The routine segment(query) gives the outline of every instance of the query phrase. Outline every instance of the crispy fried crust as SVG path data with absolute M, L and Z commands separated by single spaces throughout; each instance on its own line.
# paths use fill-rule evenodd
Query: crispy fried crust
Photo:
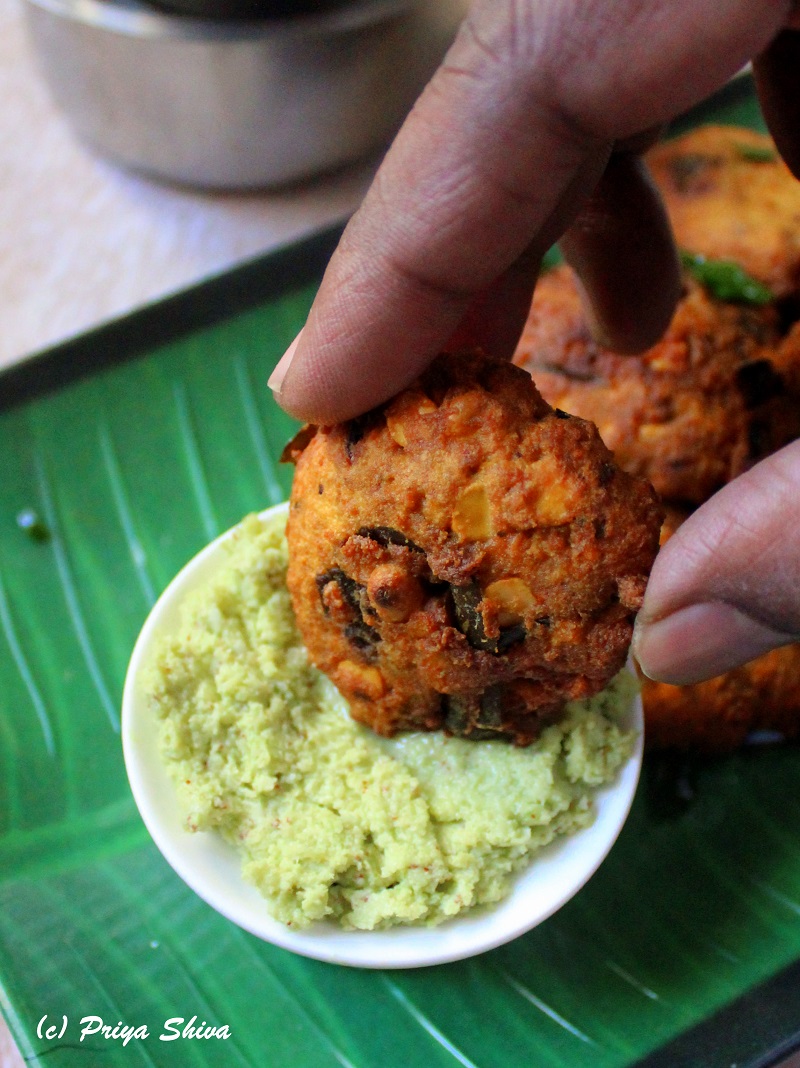
M 770 138 L 741 127 L 707 125 L 653 148 L 645 157 L 664 198 L 679 247 L 715 259 L 734 260 L 780 297 L 800 291 L 800 185 L 777 154 Z
M 800 736 L 800 644 L 792 644 L 769 652 L 743 666 L 712 679 L 694 685 L 679 687 L 652 681 L 641 675 L 645 723 L 645 738 L 648 749 L 675 749 L 709 753 L 733 752 L 754 731 L 776 732 L 789 740 Z M 662 544 L 686 518 L 687 512 L 668 506 L 662 530 Z
M 643 692 L 647 746 L 651 749 L 671 748 L 709 753 L 728 753 L 740 746 L 752 731 L 775 731 L 788 740 L 800 737 L 800 645 L 794 644 L 768 652 L 750 663 L 716 678 L 690 686 L 678 687 L 643 679 Z
M 685 278 L 685 292 L 664 338 L 641 358 L 621 357 L 596 345 L 590 337 L 571 272 L 562 267 L 541 279 L 515 361 L 530 371 L 546 400 L 595 423 L 622 468 L 648 477 L 667 503 L 664 540 L 684 521 L 687 506 L 703 503 L 724 483 L 800 434 L 800 323 L 796 322 L 800 292 L 800 186 L 775 154 L 770 139 L 746 129 L 707 126 L 653 149 L 647 158 L 668 207 L 678 245 L 686 251 L 735 262 L 772 290 L 778 301 L 761 308 L 714 300 L 693 278 Z M 753 730 L 777 731 L 788 738 L 800 737 L 800 644 L 773 651 L 740 668 L 694 686 L 675 687 L 642 679 L 647 746 L 719 753 L 737 748 Z
M 593 425 L 550 409 L 521 370 L 474 353 L 442 356 L 417 383 L 386 405 L 344 425 L 319 429 L 299 455 L 290 506 L 288 583 L 301 633 L 314 663 L 329 676 L 348 700 L 353 716 L 385 735 L 405 728 L 443 729 L 470 737 L 508 737 L 524 745 L 568 699 L 597 693 L 624 664 L 634 618 L 657 547 L 661 511 L 651 486 L 618 470 Z
M 648 478 L 662 497 L 699 504 L 726 482 L 800 434 L 800 404 L 794 391 L 800 360 L 800 331 L 783 338 L 776 308 L 731 304 L 713 299 L 694 279 L 686 278 L 685 293 L 663 339 L 640 357 L 621 356 L 599 346 L 589 334 L 572 271 L 563 265 L 541 278 L 514 361 L 529 371 L 546 401 L 597 424 L 602 438 L 625 470 Z

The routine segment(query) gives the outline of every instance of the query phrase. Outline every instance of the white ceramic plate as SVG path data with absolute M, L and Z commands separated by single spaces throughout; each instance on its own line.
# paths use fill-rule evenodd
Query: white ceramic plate
M 125 682 L 122 715 L 122 736 L 125 762 L 132 791 L 142 817 L 159 850 L 180 877 L 214 909 L 254 935 L 296 953 L 332 963 L 371 968 L 403 968 L 444 963 L 475 955 L 510 941 L 547 919 L 579 891 L 607 855 L 625 822 L 634 796 L 642 762 L 643 721 L 641 700 L 636 697 L 624 726 L 638 730 L 636 749 L 614 783 L 596 794 L 597 817 L 591 826 L 542 850 L 515 882 L 510 896 L 495 906 L 470 913 L 436 927 L 399 927 L 373 932 L 345 931 L 332 923 L 320 923 L 306 931 L 293 931 L 269 916 L 263 896 L 241 878 L 241 861 L 235 849 L 214 832 L 187 833 L 175 791 L 158 752 L 158 724 L 138 682 L 141 668 L 149 658 L 155 640 L 177 627 L 180 603 L 188 592 L 208 580 L 223 560 L 221 547 L 231 534 L 231 530 L 209 545 L 187 564 L 165 590 L 148 617 L 134 649 Z M 286 510 L 285 504 L 261 513 L 263 519 Z

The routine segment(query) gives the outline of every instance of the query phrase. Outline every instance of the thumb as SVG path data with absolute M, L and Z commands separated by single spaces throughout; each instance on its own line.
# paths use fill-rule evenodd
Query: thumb
M 775 647 L 800 640 L 800 440 L 766 459 L 723 488 L 684 523 L 661 550 L 654 566 L 634 633 L 633 650 L 646 676 L 682 686 L 721 674 Z

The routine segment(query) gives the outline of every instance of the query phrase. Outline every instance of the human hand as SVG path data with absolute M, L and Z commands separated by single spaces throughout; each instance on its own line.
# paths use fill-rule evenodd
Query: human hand
M 759 463 L 722 489 L 678 528 L 657 556 L 636 625 L 632 650 L 646 674 L 653 678 L 681 685 L 712 677 L 741 664 L 775 647 L 800 640 L 800 441 L 795 442 Z
M 283 407 L 304 420 L 325 424 L 351 417 L 384 400 L 412 381 L 458 330 L 460 338 L 500 355 L 510 355 L 527 312 L 542 255 L 557 238 L 590 297 L 596 333 L 619 351 L 639 351 L 660 336 L 673 310 L 679 287 L 678 265 L 660 200 L 634 150 L 648 143 L 646 134 L 721 85 L 750 58 L 761 54 L 759 84 L 773 131 L 788 162 L 800 168 L 800 92 L 794 93 L 800 61 L 800 33 L 778 32 L 792 21 L 790 0 L 620 0 L 476 0 L 455 43 L 401 130 L 331 261 L 303 333 L 271 380 Z
M 581 279 L 599 338 L 620 352 L 644 348 L 660 335 L 672 314 L 679 287 L 678 267 L 664 210 L 635 152 L 651 142 L 650 132 L 715 89 L 754 55 L 759 90 L 773 135 L 789 165 L 800 174 L 800 34 L 800 20 L 787 0 L 677 0 L 668 6 L 657 0 L 550 0 L 477 0 L 455 44 L 401 131 L 332 260 L 304 330 L 270 382 L 286 410 L 310 422 L 331 423 L 357 415 L 405 387 L 452 338 L 510 356 L 527 312 L 542 255 L 556 238 Z M 783 584 L 789 548 L 769 557 L 799 510 L 786 486 L 800 486 L 800 455 L 790 449 L 762 464 L 702 508 L 668 544 L 654 571 L 638 627 L 637 648 L 648 673 L 676 682 L 705 677 L 800 635 L 800 564 Z M 753 557 L 761 561 L 757 577 L 749 569 Z

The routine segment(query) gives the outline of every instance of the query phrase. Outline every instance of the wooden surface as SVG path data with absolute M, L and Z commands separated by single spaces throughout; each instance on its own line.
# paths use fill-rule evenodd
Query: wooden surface
M 209 194 L 166 186 L 124 171 L 94 155 L 75 141 L 65 120 L 54 108 L 28 45 L 21 0 L 0 0 L 0 215 L 0 367 L 101 322 L 346 216 L 358 205 L 374 168 L 374 160 L 298 187 L 262 194 Z
M 210 194 L 164 186 L 121 170 L 92 154 L 74 140 L 66 122 L 53 106 L 27 43 L 21 0 L 0 0 L 0 207 L 0 368 L 16 362 L 36 351 L 146 303 L 343 218 L 357 207 L 374 169 L 373 160 L 299 187 L 271 193 L 240 195 Z M 21 1068 L 23 1063 L 0 1013 L 0 1068 Z
M 2 1016 L 0 1016 L 0 1068 L 22 1068 L 25 1064 L 10 1035 Z

